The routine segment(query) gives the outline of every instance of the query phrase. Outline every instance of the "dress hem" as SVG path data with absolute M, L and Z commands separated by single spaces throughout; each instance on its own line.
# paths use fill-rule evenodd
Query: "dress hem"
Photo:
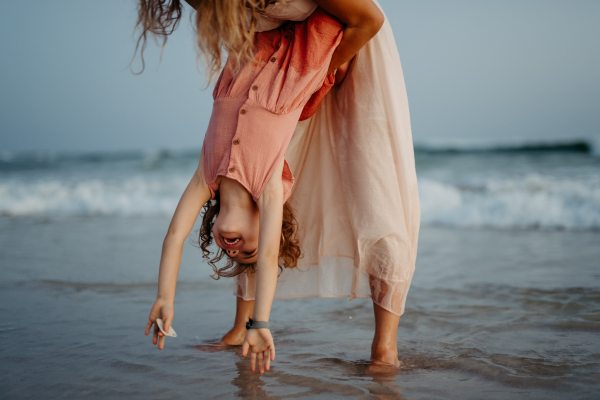
M 323 298 L 347 298 L 351 301 L 356 298 L 371 298 L 372 300 L 372 295 L 300 295 L 296 296 L 292 295 L 293 296 L 278 296 L 274 297 L 274 300 L 284 299 L 299 298 L 314 298 L 318 297 Z M 403 308 L 399 314 L 386 307 L 374 301 L 372 302 L 387 311 L 399 317 L 403 315 L 405 310 Z M 250 299 L 244 299 L 243 296 L 239 296 L 234 294 L 234 296 L 238 297 L 245 301 L 254 301 L 254 298 Z

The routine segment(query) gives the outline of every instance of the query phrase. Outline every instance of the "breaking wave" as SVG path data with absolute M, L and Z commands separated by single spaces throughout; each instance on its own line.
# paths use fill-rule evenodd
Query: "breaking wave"
M 492 179 L 460 185 L 441 182 L 430 178 L 420 178 L 419 186 L 423 224 L 456 227 L 481 227 L 539 229 L 600 229 L 600 177 L 590 177 L 585 181 L 547 177 L 537 174 L 530 174 L 518 179 Z M 72 182 L 57 180 L 30 181 L 12 180 L 0 182 L 0 215 L 7 216 L 42 215 L 46 216 L 91 215 L 141 216 L 150 215 L 171 216 L 189 180 L 189 174 L 174 174 L 138 176 L 123 180 L 91 179 Z
M 457 143 L 416 144 L 417 166 L 423 225 L 458 227 L 489 227 L 503 229 L 569 229 L 600 230 L 600 160 L 593 156 L 597 147 L 592 139 L 585 141 L 534 143 L 529 142 Z M 20 154 L 0 153 L 0 216 L 151 216 L 171 216 L 198 162 L 199 148 L 181 151 L 171 150 L 65 154 L 53 153 Z
M 84 215 L 113 215 L 128 216 L 151 215 L 168 215 L 172 214 L 182 193 L 190 177 L 172 175 L 160 177 L 139 176 L 123 180 L 112 180 L 94 179 L 72 182 L 57 180 L 26 182 L 14 180 L 0 183 L 0 215 L 11 216 L 44 215 L 49 216 Z
M 600 177 L 591 177 L 586 181 L 578 181 L 542 176 L 538 174 L 530 174 L 521 178 L 487 180 L 477 183 L 454 185 L 423 178 L 419 182 L 423 225 L 439 225 L 457 227 L 479 227 L 541 229 L 600 229 Z

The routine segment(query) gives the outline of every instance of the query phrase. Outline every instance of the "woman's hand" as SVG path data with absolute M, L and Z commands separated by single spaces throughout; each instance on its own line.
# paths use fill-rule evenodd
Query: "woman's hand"
M 334 86 L 337 86 L 341 84 L 345 78 L 349 69 L 350 65 L 354 59 L 354 56 L 352 59 L 339 66 L 336 71 L 335 76 Z
M 145 336 L 149 335 L 152 325 L 154 325 L 153 340 L 154 345 L 158 344 L 158 349 L 161 350 L 164 348 L 165 335 L 161 332 L 155 320 L 159 318 L 163 320 L 163 330 L 168 333 L 174 316 L 174 312 L 173 301 L 168 301 L 158 298 L 157 299 L 152 307 L 146 327 L 145 332 Z
M 273 339 L 270 330 L 265 328 L 259 329 L 249 329 L 245 336 L 242 351 L 242 356 L 246 357 L 250 348 L 251 371 L 255 371 L 256 364 L 258 359 L 258 369 L 260 374 L 262 374 L 270 369 L 270 362 L 275 360 L 275 348 Z
M 374 37 L 383 25 L 385 20 L 385 16 L 376 4 L 371 0 L 314 0 L 322 9 L 340 20 L 344 27 L 342 39 L 333 54 L 327 73 L 327 76 L 356 55 L 363 46 L 373 37 Z

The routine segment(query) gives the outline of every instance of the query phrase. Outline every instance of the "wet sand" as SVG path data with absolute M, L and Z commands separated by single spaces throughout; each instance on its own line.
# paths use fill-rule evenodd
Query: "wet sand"
M 2 398 L 13 399 L 121 397 L 147 399 L 222 398 L 401 399 L 599 398 L 600 386 L 600 232 L 481 230 L 422 228 L 417 266 L 399 331 L 399 357 L 405 366 L 399 371 L 374 369 L 368 360 L 373 328 L 372 306 L 369 299 L 288 299 L 275 301 L 271 318 L 278 355 L 271 371 L 261 376 L 249 371 L 249 361 L 241 357 L 239 348 L 211 352 L 202 346 L 228 331 L 233 320 L 235 300 L 228 280 L 213 281 L 196 248 L 186 244 L 177 293 L 174 324 L 179 338 L 167 338 L 165 350 L 159 352 L 143 334 L 147 316 L 155 296 L 160 247 L 169 219 L 163 218 L 72 217 L 60 219 L 25 217 L 0 219 L 0 358 L 0 383 Z

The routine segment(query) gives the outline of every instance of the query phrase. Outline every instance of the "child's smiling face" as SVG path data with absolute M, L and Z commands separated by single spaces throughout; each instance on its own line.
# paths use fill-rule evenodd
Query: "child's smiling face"
M 235 261 L 242 264 L 248 264 L 255 263 L 257 259 L 257 253 L 259 234 L 259 212 L 255 205 L 251 208 L 245 207 L 228 206 L 222 203 L 220 210 L 213 227 L 213 236 L 217 245 L 226 251 L 229 256 Z

